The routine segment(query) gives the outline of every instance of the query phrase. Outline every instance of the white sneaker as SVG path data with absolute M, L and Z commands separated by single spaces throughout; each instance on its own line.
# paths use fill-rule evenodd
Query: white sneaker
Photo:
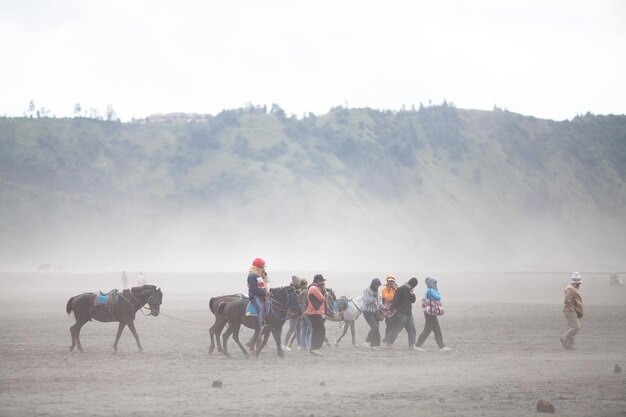
M 440 347 L 439 351 L 442 352 L 452 351 L 452 348 L 445 346 L 441 348 Z
M 317 356 L 322 356 L 322 353 L 317 350 L 311 350 L 310 353 Z
M 418 346 L 415 346 L 414 349 L 421 352 L 425 352 L 427 350 L 423 348 Z
M 286 351 L 290 351 L 292 350 L 289 346 L 285 345 L 281 347 L 283 348 L 282 349 Z
M 365 342 L 364 341 L 363 346 L 367 348 L 371 348 L 371 342 Z

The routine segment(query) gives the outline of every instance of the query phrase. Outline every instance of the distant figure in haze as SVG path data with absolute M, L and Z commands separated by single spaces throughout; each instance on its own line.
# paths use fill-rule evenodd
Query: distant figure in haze
M 438 315 L 443 315 L 443 308 L 439 312 L 434 309 L 427 309 L 424 311 L 425 323 L 424 328 L 417 341 L 415 350 L 424 351 L 426 350 L 421 347 L 431 332 L 434 332 L 436 342 L 439 348 L 439 350 L 443 352 L 453 350 L 450 348 L 444 345 L 441 329 L 438 320 Z M 431 301 L 440 302 L 441 297 L 437 287 L 437 280 L 427 276 L 425 283 L 427 287 L 424 298 L 427 303 Z
M 257 314 L 259 329 L 264 330 L 265 320 L 264 321 L 265 309 L 265 301 L 267 294 L 267 274 L 265 270 L 265 261 L 260 258 L 255 258 L 249 270 L 247 281 L 249 297 L 257 310 Z
M 371 282 L 370 286 L 363 291 L 363 316 L 370 328 L 363 346 L 368 348 L 373 347 L 380 347 L 380 339 L 379 322 L 377 317 L 377 313 L 380 314 L 381 306 L 378 291 L 382 284 L 379 278 L 374 278 Z
M 392 317 L 393 313 L 391 308 L 391 304 L 396 290 L 399 287 L 397 286 L 394 275 L 388 274 L 386 278 L 386 282 L 385 286 L 381 289 L 381 295 L 383 306 L 383 313 L 385 317 L 385 334 L 382 342 L 386 344 L 392 321 Z
M 122 289 L 128 289 L 128 277 L 125 270 L 124 272 L 123 270 L 121 278 L 122 280 Z
M 137 286 L 140 287 L 147 284 L 147 280 L 142 272 L 139 272 L 138 278 L 137 281 Z
M 325 328 L 324 321 L 326 296 L 325 279 L 321 274 L 317 274 L 314 278 L 313 282 L 309 287 L 307 294 L 308 305 L 306 310 L 306 314 L 311 324 L 313 330 L 312 333 L 311 348 L 310 353 L 319 356 L 323 355 L 319 351 L 323 344 L 325 337 Z
M 416 297 L 414 293 L 414 289 L 418 284 L 418 278 L 412 277 L 409 281 L 395 291 L 394 297 L 391 304 L 392 311 L 395 311 L 392 321 L 387 341 L 386 348 L 391 349 L 399 333 L 404 329 L 407 331 L 409 349 L 415 349 L 416 333 L 415 324 L 412 312 L 412 304 L 416 301 Z
M 561 342 L 564 348 L 568 350 L 573 350 L 575 345 L 575 337 L 581 328 L 580 320 L 583 316 L 583 304 L 582 299 L 579 293 L 579 288 L 582 282 L 582 278 L 578 272 L 573 272 L 569 285 L 565 288 L 564 307 L 563 311 L 569 327 L 567 331 L 560 339 Z

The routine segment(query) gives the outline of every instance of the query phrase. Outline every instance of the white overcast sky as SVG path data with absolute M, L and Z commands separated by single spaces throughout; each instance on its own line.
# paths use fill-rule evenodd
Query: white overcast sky
M 626 114 L 626 0 L 552 1 L 543 0 L 501 1 L 373 1 L 365 0 L 153 1 L 64 1 L 0 0 L 0 115 L 21 116 L 31 100 L 58 116 L 71 116 L 75 103 L 104 112 L 109 103 L 123 120 L 164 112 L 191 112 L 215 114 L 224 109 L 276 103 L 290 114 L 323 113 L 338 105 L 394 110 L 430 102 L 437 105 L 445 99 L 461 108 L 492 110 L 494 105 L 518 113 L 557 120 L 570 119 L 579 113 Z

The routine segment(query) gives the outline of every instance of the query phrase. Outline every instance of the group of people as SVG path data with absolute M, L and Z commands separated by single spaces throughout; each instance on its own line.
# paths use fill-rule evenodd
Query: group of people
M 124 272 L 123 270 L 121 278 L 122 282 L 122 289 L 126 289 L 130 288 L 129 283 L 129 278 L 125 270 Z M 143 272 L 139 272 L 136 283 L 136 286 L 142 286 L 147 284 L 147 280 L 144 275 Z
M 394 275 L 386 275 L 384 287 L 379 278 L 374 278 L 363 292 L 362 314 L 370 329 L 363 345 L 368 348 L 381 347 L 380 322 L 385 321 L 385 330 L 382 342 L 387 349 L 391 349 L 401 331 L 406 330 L 408 337 L 408 345 L 410 350 L 425 351 L 423 345 L 430 334 L 434 333 L 435 342 L 441 352 L 453 350 L 444 344 L 442 333 L 438 318 L 444 312 L 436 279 L 429 277 L 425 279 L 426 288 L 422 302 L 422 309 L 424 317 L 424 327 L 418 338 L 411 306 L 417 301 L 415 290 L 419 280 L 414 276 L 401 286 L 397 285 Z M 323 345 L 325 338 L 325 324 L 327 292 L 325 285 L 325 278 L 320 274 L 316 274 L 310 286 L 306 279 L 293 276 L 291 284 L 302 297 L 302 305 L 306 306 L 302 317 L 297 317 L 293 311 L 289 315 L 289 326 L 283 348 L 290 351 L 289 340 L 296 334 L 298 346 L 314 355 L 321 355 L 320 349 Z M 583 316 L 583 305 L 579 290 L 583 280 L 578 272 L 574 272 L 566 289 L 563 311 L 568 324 L 568 331 L 559 339 L 566 350 L 575 350 L 575 338 L 581 327 L 580 320 Z M 250 268 L 247 281 L 249 297 L 257 308 L 259 325 L 262 330 L 265 325 L 264 316 L 268 282 L 264 259 L 256 258 Z
M 363 315 L 370 328 L 363 346 L 370 348 L 375 348 L 381 346 L 379 324 L 384 318 L 386 326 L 382 342 L 388 350 L 392 347 L 401 331 L 406 330 L 408 337 L 408 345 L 411 350 L 426 351 L 422 346 L 430 334 L 434 333 L 439 350 L 443 352 L 453 350 L 444 344 L 438 316 L 444 314 L 441 305 L 441 296 L 437 287 L 437 280 L 428 276 L 425 281 L 427 287 L 422 302 L 422 308 L 425 319 L 425 325 L 420 335 L 416 338 L 417 334 L 411 305 L 417 300 L 415 292 L 419 280 L 415 277 L 411 277 L 403 286 L 397 286 L 394 275 L 387 275 L 385 285 L 379 293 L 382 284 L 379 278 L 373 278 L 369 287 L 363 291 Z M 433 304 L 437 304 L 438 308 L 432 308 Z
M 383 342 L 387 348 L 391 349 L 401 330 L 406 330 L 410 349 L 424 351 L 423 344 L 430 334 L 434 332 L 437 345 L 442 352 L 452 350 L 445 345 L 437 316 L 443 314 L 440 294 L 437 287 L 437 279 L 425 278 L 427 287 L 422 304 L 425 317 L 425 326 L 417 341 L 415 324 L 412 312 L 412 305 L 416 300 L 415 289 L 418 284 L 418 279 L 414 277 L 398 288 L 393 275 L 387 275 L 386 284 L 381 291 L 382 281 L 377 278 L 373 279 L 370 286 L 363 291 L 363 315 L 370 328 L 364 345 L 369 348 L 375 348 L 381 345 L 379 322 L 385 319 L 386 327 Z M 320 349 L 323 345 L 325 338 L 325 321 L 328 295 L 325 285 L 326 279 L 320 274 L 316 274 L 310 286 L 306 279 L 293 276 L 291 284 L 302 297 L 302 305 L 306 306 L 302 317 L 297 317 L 294 312 L 290 313 L 288 329 L 282 349 L 289 350 L 289 340 L 296 334 L 299 348 L 309 350 L 312 355 L 321 355 Z M 268 294 L 268 283 L 265 260 L 256 257 L 249 270 L 247 281 L 249 298 L 256 308 L 259 327 L 262 331 L 265 326 L 265 305 Z M 433 304 L 438 305 L 436 309 L 432 308 Z

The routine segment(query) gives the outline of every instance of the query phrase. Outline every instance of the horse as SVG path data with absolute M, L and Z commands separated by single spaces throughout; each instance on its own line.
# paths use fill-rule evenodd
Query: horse
M 363 305 L 363 299 L 359 296 L 350 298 L 343 296 L 336 299 L 336 308 L 333 315 L 327 315 L 327 319 L 331 321 L 340 322 L 340 327 L 343 326 L 343 332 L 335 341 L 335 347 L 338 347 L 341 340 L 346 334 L 349 328 L 351 330 L 352 344 L 356 346 L 355 333 L 355 321 L 361 316 Z
M 226 317 L 223 313 L 223 309 L 227 303 L 238 300 L 245 296 L 241 294 L 233 294 L 229 295 L 225 295 L 211 298 L 209 302 L 209 309 L 215 316 L 215 322 L 209 329 L 211 343 L 209 349 L 209 355 L 213 353 L 217 344 L 217 352 L 222 354 L 223 350 L 221 340 L 221 335 L 223 328 L 227 325 L 228 321 Z M 251 351 L 253 350 L 253 342 L 257 339 L 259 331 L 257 327 L 253 336 L 247 344 Z
M 159 315 L 163 295 L 161 289 L 153 285 L 145 285 L 124 290 L 120 293 L 116 290 L 111 294 L 120 296 L 117 302 L 109 305 L 96 305 L 97 293 L 84 293 L 70 298 L 67 303 L 66 308 L 68 316 L 73 310 L 76 322 L 70 329 L 72 343 L 69 350 L 73 351 L 76 346 L 79 351 L 83 351 L 80 340 L 80 331 L 83 325 L 93 319 L 103 322 L 117 321 L 119 324 L 113 348 L 116 352 L 120 337 L 124 328 L 128 326 L 136 341 L 139 350 L 143 351 L 134 323 L 136 312 L 148 303 L 150 314 L 155 317 Z
M 270 297 L 268 303 L 268 311 L 266 315 L 266 322 L 269 326 L 262 332 L 263 340 L 260 346 L 253 351 L 254 355 L 257 356 L 265 345 L 269 337 L 270 330 L 276 342 L 278 356 L 284 358 L 284 350 L 282 349 L 281 338 L 282 328 L 287 318 L 287 310 L 291 308 L 298 314 L 301 314 L 301 305 L 296 290 L 293 286 L 285 286 L 287 287 L 273 288 L 269 290 Z M 257 316 L 247 316 L 246 311 L 249 300 L 241 298 L 229 302 L 225 302 L 217 309 L 218 314 L 223 314 L 226 318 L 229 326 L 223 336 L 223 354 L 228 357 L 227 342 L 231 334 L 246 358 L 248 358 L 249 354 L 239 340 L 239 331 L 242 324 L 247 327 L 255 330 L 256 337 L 259 329 Z M 252 345 L 257 341 L 254 336 Z

